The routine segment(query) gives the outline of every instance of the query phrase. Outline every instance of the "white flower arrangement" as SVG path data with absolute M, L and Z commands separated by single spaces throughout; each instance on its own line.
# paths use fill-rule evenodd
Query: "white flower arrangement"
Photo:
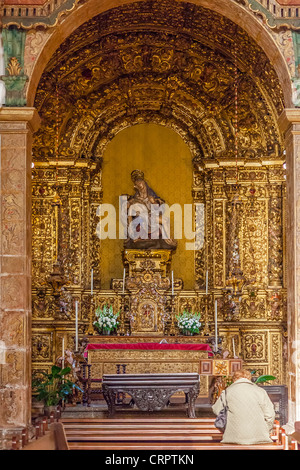
M 178 328 L 183 331 L 185 330 L 191 332 L 189 333 L 195 334 L 193 333 L 199 334 L 201 325 L 200 319 L 201 315 L 200 313 L 192 313 L 186 310 L 185 309 L 182 313 L 176 316 L 178 323 Z
M 98 330 L 101 333 L 107 331 L 111 332 L 112 331 L 117 328 L 119 324 L 118 320 L 119 314 L 121 312 L 115 313 L 113 311 L 113 307 L 111 306 L 104 305 L 102 311 L 100 307 L 96 308 L 95 314 L 97 319 L 93 324 Z

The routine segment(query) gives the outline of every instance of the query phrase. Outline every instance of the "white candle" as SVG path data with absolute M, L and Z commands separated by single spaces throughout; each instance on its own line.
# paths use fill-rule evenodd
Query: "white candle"
M 235 344 L 234 337 L 232 338 L 233 350 L 233 357 L 235 358 L 236 357 L 235 350 Z
M 123 274 L 123 295 L 125 291 L 125 269 L 124 267 Z
M 91 295 L 93 295 L 93 268 L 91 271 Z
M 217 300 L 215 300 L 215 352 L 219 351 L 218 350 L 218 340 L 217 323 Z
M 174 279 L 173 270 L 171 274 L 172 280 L 172 295 L 174 295 Z
M 206 271 L 206 296 L 208 293 L 208 271 Z
M 64 359 L 65 351 L 64 340 L 64 336 L 62 339 L 62 369 L 64 369 L 64 361 L 65 363 Z
M 77 352 L 78 350 L 78 301 L 76 301 L 75 304 L 75 348 Z

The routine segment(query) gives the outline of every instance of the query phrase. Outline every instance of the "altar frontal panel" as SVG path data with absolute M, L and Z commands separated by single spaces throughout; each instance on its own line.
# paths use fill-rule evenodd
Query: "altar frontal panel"
M 126 365 L 126 373 L 130 374 L 165 373 L 200 373 L 200 360 L 208 357 L 208 351 L 190 350 L 136 350 L 115 349 L 111 350 L 88 350 L 88 362 L 92 365 L 91 370 L 91 379 L 97 379 L 102 378 L 103 374 L 116 374 L 118 365 Z M 208 376 L 200 376 L 200 392 L 199 397 L 208 397 Z

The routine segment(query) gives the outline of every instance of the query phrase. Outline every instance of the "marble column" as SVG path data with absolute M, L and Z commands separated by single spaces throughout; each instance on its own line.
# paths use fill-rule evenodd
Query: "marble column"
M 286 153 L 287 177 L 287 221 L 286 225 L 287 255 L 286 263 L 287 269 L 286 279 L 287 285 L 287 304 L 288 326 L 288 376 L 289 398 L 289 423 L 292 424 L 296 421 L 300 421 L 300 109 L 286 109 L 279 118 L 279 125 L 285 139 Z
M 32 136 L 39 126 L 39 116 L 34 108 L 0 108 L 0 195 L 1 199 L 0 228 L 0 338 L 1 345 L 0 384 L 0 440 L 4 449 L 3 443 L 9 434 L 15 430 L 29 426 L 31 418 L 31 177 L 31 150 Z

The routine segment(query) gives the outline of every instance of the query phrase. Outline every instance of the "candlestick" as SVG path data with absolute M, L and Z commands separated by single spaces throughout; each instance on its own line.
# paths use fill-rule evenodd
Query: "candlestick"
M 95 333 L 95 331 L 93 323 L 95 318 L 94 309 L 94 303 L 92 294 L 90 298 L 89 313 L 89 324 L 87 332 L 88 335 L 94 335 Z
M 206 296 L 208 293 L 208 271 L 206 271 Z
M 218 350 L 218 340 L 217 323 L 217 300 L 215 300 L 215 348 L 214 348 L 216 353 Z
M 91 295 L 93 295 L 93 268 L 91 271 Z
M 234 337 L 232 337 L 233 351 L 233 357 L 235 358 L 236 357 L 235 348 L 235 344 Z
M 203 301 L 200 303 L 204 302 L 204 327 L 202 331 L 202 335 L 205 336 L 209 336 L 211 335 L 209 325 L 208 319 L 209 303 L 209 296 L 208 294 L 203 297 Z
M 172 295 L 174 295 L 174 279 L 173 270 L 171 274 L 172 280 Z
M 122 291 L 124 295 L 125 289 L 125 269 L 124 267 L 123 274 L 123 290 Z
M 64 357 L 65 353 L 64 340 L 64 336 L 62 339 L 62 370 L 64 369 L 65 363 Z M 64 378 L 63 376 L 62 381 L 64 384 Z
M 123 293 L 121 295 L 121 300 L 120 319 L 120 323 L 118 329 L 118 335 L 123 336 L 125 335 L 125 297 L 124 290 Z
M 175 336 L 176 335 L 175 320 L 175 298 L 174 294 L 172 294 L 171 305 L 171 323 L 169 331 L 169 335 L 171 336 Z
M 64 336 L 62 339 L 62 369 L 64 369 L 64 361 L 65 363 L 64 358 L 65 353 L 64 340 Z
M 75 350 L 78 351 L 78 301 L 76 301 L 75 304 Z

